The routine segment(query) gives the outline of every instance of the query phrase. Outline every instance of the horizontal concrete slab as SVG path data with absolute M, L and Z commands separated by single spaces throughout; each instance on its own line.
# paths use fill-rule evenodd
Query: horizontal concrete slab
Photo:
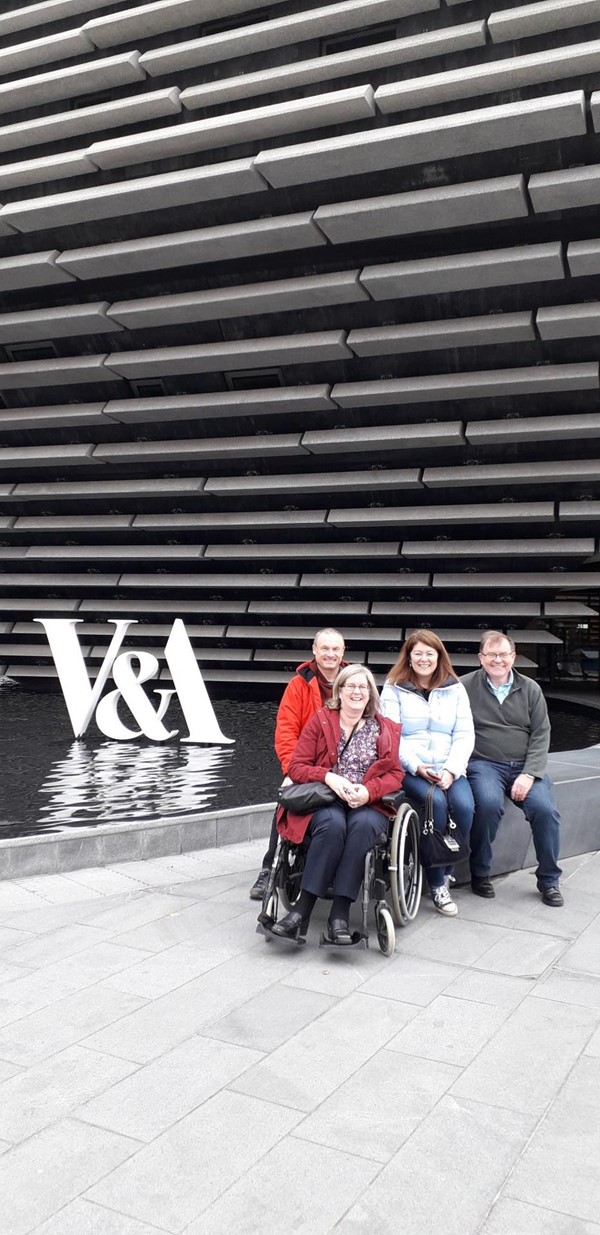
M 582 92 L 575 91 L 556 96 L 549 96 L 376 129 L 260 152 L 254 163 L 269 184 L 276 188 L 397 167 L 461 157 L 482 152 L 579 136 L 585 134 L 585 98 Z
M 524 441 L 542 442 L 548 440 L 586 440 L 600 437 L 600 412 L 596 413 L 556 415 L 474 422 L 469 422 L 465 430 L 466 439 L 474 444 L 505 443 Z
M 455 589 L 474 588 L 496 589 L 507 588 L 514 590 L 537 587 L 557 591 L 573 588 L 597 587 L 600 582 L 600 573 L 569 571 L 558 573 L 550 571 L 529 571 L 521 573 L 514 571 L 510 573 L 501 573 L 487 574 L 479 572 L 475 574 L 453 573 L 433 575 L 432 587 Z
M 549 211 L 563 210 L 594 205 L 600 202 L 600 164 L 546 173 L 537 173 L 529 177 L 528 185 L 529 193 L 535 213 L 543 213 Z
M 303 573 L 301 579 L 301 587 L 318 589 L 323 588 L 330 590 L 338 589 L 342 586 L 354 589 L 389 588 L 397 590 L 400 585 L 403 590 L 409 591 L 428 587 L 430 583 L 430 574 L 416 573 L 405 569 L 400 572 L 390 570 L 389 573 L 379 572 L 352 573 L 344 570 L 343 575 L 326 573 L 314 572 Z
M 359 428 L 348 428 L 312 431 L 302 434 L 302 446 L 312 454 L 331 453 L 338 455 L 354 452 L 383 450 L 388 451 L 417 450 L 465 445 L 462 421 L 436 423 L 381 426 L 363 426 Z
M 74 481 L 57 482 L 23 483 L 14 486 L 13 495 L 16 500 L 46 498 L 76 498 L 80 500 L 96 500 L 105 496 L 122 497 L 149 495 L 166 497 L 198 494 L 205 486 L 204 478 L 182 478 L 170 477 L 162 478 L 103 480 L 82 483 Z
M 437 186 L 432 188 L 320 206 L 315 211 L 314 217 L 320 228 L 332 243 L 344 243 L 375 237 L 406 234 L 472 225 L 497 220 L 526 217 L 528 210 L 524 178 L 521 174 L 492 179 Z
M 0 314 L 0 344 L 11 343 L 93 334 L 121 332 L 121 326 L 106 315 L 110 302 L 103 301 L 95 303 L 59 306 Z
M 395 526 L 407 526 L 459 524 L 470 524 L 481 525 L 484 521 L 492 526 L 497 523 L 554 522 L 554 502 L 511 502 L 449 504 L 418 506 L 339 508 L 330 510 L 326 521 L 336 527 Z
M 190 461 L 197 459 L 211 460 L 238 457 L 242 460 L 250 456 L 267 456 L 285 454 L 304 454 L 300 434 L 275 434 L 232 437 L 193 439 L 171 439 L 154 441 L 113 443 L 99 445 L 94 448 L 94 459 L 116 464 L 137 461 L 149 461 L 163 459 L 168 462 L 177 460 Z
M 211 478 L 206 481 L 205 488 L 206 493 L 287 493 L 291 491 L 329 493 L 351 491 L 355 489 L 412 489 L 421 487 L 420 469 L 416 468 L 352 471 L 320 473 L 300 473 L 280 475 L 240 476 Z
M 92 562 L 96 560 L 124 561 L 129 560 L 144 562 L 148 559 L 162 561 L 185 559 L 198 560 L 204 556 L 204 546 L 188 544 L 183 545 L 163 544 L 146 545 L 117 543 L 113 545 L 37 545 L 26 548 L 26 559 L 31 560 L 88 560 Z
M 109 307 L 108 312 L 111 319 L 129 328 L 200 321 L 212 321 L 216 318 L 226 318 L 262 314 L 349 303 L 368 299 L 368 294 L 359 281 L 359 270 L 254 283 L 233 287 L 218 287 L 196 292 L 116 302 Z
M 42 0 L 25 7 L 15 7 L 0 16 L 0 36 L 12 34 L 25 29 L 35 29 L 39 26 L 65 18 L 69 18 L 101 8 L 110 6 L 115 0 Z
M 74 66 L 70 65 L 28 77 L 17 77 L 5 82 L 0 82 L 0 114 L 31 108 L 47 102 L 71 98 L 132 83 L 144 79 L 146 75 L 139 62 L 140 57 L 138 51 L 127 51 L 120 54 Z
M 486 536 L 485 540 L 459 540 L 448 538 L 435 541 L 405 541 L 403 545 L 403 557 L 448 557 L 459 556 L 468 558 L 475 557 L 513 557 L 517 559 L 531 557 L 545 557 L 558 558 L 566 556 L 582 556 L 592 554 L 595 548 L 594 537 L 568 538 L 536 538 L 528 537 L 493 539 Z
M 580 459 L 579 460 L 494 464 L 474 464 L 458 467 L 426 468 L 423 473 L 423 483 L 428 489 L 448 486 L 475 487 L 484 487 L 488 485 L 565 483 L 596 478 L 598 465 L 596 460 Z
M 81 279 L 167 268 L 182 265 L 188 266 L 262 254 L 317 247 L 327 244 L 326 239 L 314 224 L 310 213 L 297 214 L 148 237 L 141 239 L 65 251 L 60 254 L 59 267 Z
M 242 20 L 241 27 L 147 51 L 143 57 L 144 68 L 151 77 L 189 68 L 253 54 L 276 47 L 289 45 L 335 33 L 340 33 L 411 14 L 439 8 L 439 0 L 343 0 L 339 4 L 320 6 L 312 11 L 294 13 L 249 25 Z M 222 0 L 221 13 L 247 10 L 243 0 L 237 0 L 237 9 L 231 8 L 232 0 Z M 95 23 L 93 37 L 97 36 L 99 23 Z M 104 22 L 102 28 L 106 30 L 108 23 Z M 134 21 L 130 29 L 137 28 Z M 164 30 L 173 28 L 165 25 Z
M 331 394 L 333 400 L 341 407 L 375 406 L 394 403 L 402 404 L 537 393 L 576 389 L 597 389 L 599 380 L 597 363 L 585 364 L 536 366 L 512 369 L 432 375 L 411 378 L 385 379 L 369 382 L 340 383 L 333 386 Z
M 109 46 L 131 38 L 139 39 L 176 30 L 189 25 L 246 12 L 248 7 L 247 0 L 150 0 L 150 2 L 93 19 L 86 24 L 86 28 L 97 46 Z
M 265 365 L 281 365 L 344 359 L 352 354 L 345 341 L 345 331 L 330 331 L 235 340 L 231 342 L 199 344 L 190 346 L 140 350 L 136 352 L 113 352 L 105 359 L 106 370 L 114 375 L 126 377 L 203 372 L 213 372 Z
M 374 299 L 379 300 L 508 285 L 515 283 L 564 279 L 564 250 L 559 242 L 520 246 L 512 248 L 444 255 L 424 259 L 364 267 L 359 279 Z
M 488 28 L 493 42 L 497 43 L 529 37 L 541 34 L 554 33 L 559 30 L 598 21 L 598 9 L 596 0 L 542 0 L 542 2 L 523 5 L 512 9 L 504 9 L 492 13 L 488 19 Z
M 499 601 L 491 603 L 484 600 L 472 601 L 434 601 L 427 599 L 411 600 L 407 598 L 401 602 L 375 601 L 371 607 L 371 613 L 375 616 L 388 616 L 395 615 L 402 617 L 408 614 L 421 614 L 426 617 L 438 618 L 453 617 L 462 618 L 479 617 L 496 619 L 501 616 L 506 617 L 533 618 L 539 617 L 541 613 L 540 603 L 526 602 L 507 602 Z
M 40 252 L 20 254 L 0 258 L 0 291 L 19 290 L 24 288 L 45 286 L 73 281 L 73 277 L 61 266 L 57 265 L 56 259 L 60 255 L 59 250 L 53 249 Z
M 188 87 L 181 92 L 181 101 L 187 109 L 207 107 L 281 90 L 287 90 L 338 77 L 350 77 L 357 74 L 440 56 L 485 44 L 485 21 L 464 23 L 458 27 L 431 31 L 335 53 L 230 76 Z
M 179 574 L 171 573 L 167 574 L 133 574 L 125 573 L 120 576 L 119 583 L 121 587 L 142 588 L 187 588 L 196 589 L 209 588 L 213 589 L 230 588 L 247 592 L 253 589 L 294 588 L 299 584 L 299 575 L 292 573 L 274 573 L 270 575 L 242 573 L 211 573 Z
M 105 366 L 106 354 L 100 355 L 65 357 L 35 361 L 11 362 L 3 364 L 0 373 L 0 389 L 12 389 L 42 387 L 49 385 L 65 385 L 115 382 L 117 376 Z
M 0 468 L 11 468 L 47 467 L 52 465 L 69 467 L 75 465 L 92 463 L 93 444 L 82 443 L 69 445 L 58 443 L 54 445 L 7 447 L 0 448 Z
M 385 114 L 406 110 L 433 106 L 459 99 L 464 99 L 506 90 L 513 90 L 549 82 L 559 82 L 598 71 L 600 63 L 600 42 L 595 40 L 585 43 L 557 47 L 500 60 L 487 59 L 485 63 L 451 70 L 384 85 L 377 89 L 375 96 L 378 109 Z
M 0 409 L 0 429 L 6 431 L 31 430 L 35 431 L 48 428 L 68 428 L 72 425 L 98 425 L 106 422 L 103 411 L 104 403 L 90 403 L 74 405 L 60 405 L 45 407 Z
M 177 88 L 172 87 L 153 91 L 126 99 L 120 99 L 35 118 L 0 127 L 0 151 L 16 150 L 81 135 L 87 136 L 91 132 L 126 125 L 134 124 L 179 112 L 182 106 Z M 51 1 L 44 8 L 51 8 Z M 0 32 L 3 26 L 0 16 Z
M 205 150 L 258 141 L 276 136 L 359 121 L 376 115 L 372 86 L 355 87 L 226 114 L 129 135 L 95 142 L 88 147 L 87 154 L 93 164 L 102 169 L 128 166 L 187 155 Z
M 162 528 L 167 530 L 188 529 L 208 529 L 245 530 L 253 528 L 280 528 L 288 526 L 296 530 L 300 528 L 312 528 L 325 525 L 327 510 L 299 510 L 253 511 L 245 509 L 237 512 L 174 513 L 159 515 L 136 515 L 133 520 L 134 530 L 140 529 L 147 530 Z
M 2 191 L 29 185 L 46 183 L 95 173 L 95 168 L 85 151 L 72 151 L 61 154 L 47 155 L 39 158 L 9 163 L 5 161 L 0 169 L 0 190 Z
M 537 329 L 542 339 L 569 338 L 575 338 L 600 335 L 600 302 L 545 307 L 538 309 L 536 316 Z
M 205 560 L 220 559 L 256 560 L 278 558 L 285 559 L 319 559 L 323 558 L 334 561 L 340 558 L 397 558 L 400 551 L 400 541 L 389 542 L 317 543 L 313 541 L 304 543 L 271 543 L 206 545 Z
M 568 246 L 567 253 L 570 272 L 575 277 L 583 277 L 600 273 L 600 240 L 586 240 L 571 242 Z
M 0 209 L 0 222 L 4 220 L 19 232 L 27 233 L 50 227 L 123 216 L 130 214 L 266 191 L 267 186 L 254 167 L 251 158 L 121 181 L 116 183 L 98 184 L 89 189 L 81 189 L 13 202 Z
M 124 423 L 142 423 L 156 421 L 221 418 L 235 416 L 246 416 L 328 410 L 336 407 L 329 396 L 329 385 L 306 385 L 306 386 L 213 392 L 205 394 L 123 400 L 110 400 L 104 406 L 105 415 L 112 420 Z
M 348 346 L 359 356 L 394 354 L 441 349 L 490 345 L 531 340 L 536 339 L 532 313 L 524 313 L 489 314 L 479 316 L 358 329 L 350 331 L 347 337 Z
M 79 56 L 93 50 L 93 43 L 82 27 L 69 30 L 0 48 L 0 76 L 17 75 L 26 69 Z
M 228 626 L 228 639 L 246 639 L 252 641 L 271 641 L 275 639 L 303 641 L 306 649 L 306 642 L 311 640 L 313 633 L 310 628 L 298 626 L 280 625 L 236 626 Z M 368 632 L 369 640 L 389 641 L 398 638 L 398 627 L 382 628 L 369 627 Z M 352 627 L 344 626 L 344 636 L 349 641 L 358 641 L 363 644 L 367 636 L 364 626 Z

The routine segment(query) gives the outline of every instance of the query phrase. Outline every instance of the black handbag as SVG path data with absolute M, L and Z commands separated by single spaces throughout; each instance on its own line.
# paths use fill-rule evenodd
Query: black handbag
M 290 813 L 297 815 L 306 815 L 312 813 L 321 807 L 340 800 L 337 794 L 322 781 L 292 783 L 280 787 L 277 796 L 278 804 Z M 350 744 L 358 727 L 357 721 L 339 754 L 338 760 L 331 770 L 335 771 L 338 766 L 339 760 Z
M 280 788 L 277 796 L 279 805 L 292 814 L 301 816 L 313 813 L 320 807 L 330 804 L 338 799 L 336 794 L 323 782 L 316 781 L 303 783 L 291 783 Z
M 426 868 L 452 865 L 467 857 L 469 853 L 469 847 L 467 842 L 460 834 L 457 827 L 448 810 L 446 830 L 442 834 L 434 828 L 434 817 L 433 804 L 435 787 L 431 787 L 428 792 L 425 801 L 425 809 L 419 837 L 419 856 L 422 866 Z

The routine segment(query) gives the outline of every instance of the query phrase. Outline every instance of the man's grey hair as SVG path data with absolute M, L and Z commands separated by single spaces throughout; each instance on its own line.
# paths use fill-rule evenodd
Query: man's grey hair
M 516 649 L 515 644 L 512 638 L 504 632 L 496 630 L 487 630 L 482 634 L 479 647 L 479 652 L 483 653 L 488 644 L 495 644 L 502 641 L 508 642 L 510 647 L 511 652 L 515 653 Z

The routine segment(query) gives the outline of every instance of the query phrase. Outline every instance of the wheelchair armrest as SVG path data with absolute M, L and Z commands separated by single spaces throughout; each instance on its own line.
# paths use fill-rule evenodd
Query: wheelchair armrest
M 394 793 L 388 794 L 382 798 L 382 802 L 387 806 L 397 810 L 407 799 L 403 790 L 399 790 Z

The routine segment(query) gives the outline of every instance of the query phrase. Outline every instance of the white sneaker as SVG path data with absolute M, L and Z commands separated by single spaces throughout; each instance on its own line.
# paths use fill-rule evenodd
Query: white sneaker
M 431 889 L 431 894 L 435 909 L 444 916 L 456 916 L 458 913 L 458 908 L 451 898 L 448 889 L 445 884 Z

